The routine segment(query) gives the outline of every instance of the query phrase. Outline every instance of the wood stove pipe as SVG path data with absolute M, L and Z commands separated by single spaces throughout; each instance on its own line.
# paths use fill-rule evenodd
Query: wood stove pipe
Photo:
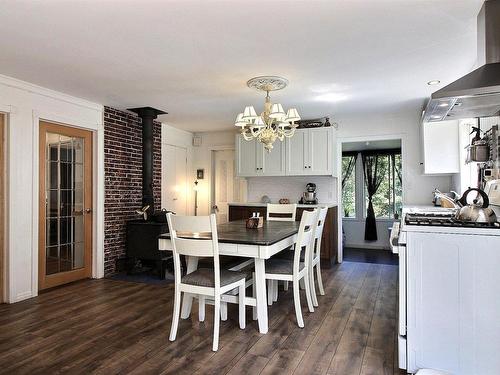
M 149 209 L 147 211 L 149 217 L 151 217 L 155 210 L 154 205 L 153 182 L 153 123 L 157 116 L 162 114 L 166 114 L 168 113 L 151 107 L 141 107 L 139 108 L 132 108 L 128 110 L 138 114 L 142 121 L 142 206 L 144 207 L 149 205 Z

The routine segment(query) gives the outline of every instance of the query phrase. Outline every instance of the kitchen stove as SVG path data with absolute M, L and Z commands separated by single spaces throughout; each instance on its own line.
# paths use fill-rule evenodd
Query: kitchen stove
M 455 219 L 455 211 L 448 211 L 446 212 L 430 212 L 408 213 L 405 214 L 405 224 L 408 225 L 433 226 L 459 227 L 480 228 L 500 228 L 500 223 L 498 222 L 491 223 L 462 221 Z

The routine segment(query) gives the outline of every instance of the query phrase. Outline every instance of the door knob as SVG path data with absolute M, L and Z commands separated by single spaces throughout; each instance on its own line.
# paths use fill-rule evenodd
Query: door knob
M 87 208 L 86 210 L 85 208 L 85 213 L 88 214 L 92 212 L 92 209 L 91 208 Z

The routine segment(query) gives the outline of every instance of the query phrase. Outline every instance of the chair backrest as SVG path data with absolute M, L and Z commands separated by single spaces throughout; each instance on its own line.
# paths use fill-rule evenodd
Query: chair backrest
M 214 257 L 214 272 L 215 284 L 216 290 L 220 285 L 219 251 L 216 218 L 215 213 L 208 216 L 178 216 L 168 212 L 167 219 L 170 236 L 172 242 L 175 274 L 175 279 L 176 283 L 180 283 L 181 272 L 180 265 L 180 255 L 202 257 Z
M 303 211 L 301 219 L 297 236 L 297 240 L 295 244 L 294 259 L 294 269 L 296 266 L 298 270 L 302 248 L 305 248 L 305 252 L 304 256 L 306 268 L 312 259 L 311 246 L 315 239 L 315 235 L 318 222 L 318 218 L 319 210 L 315 209 L 311 211 L 305 210 Z
M 267 206 L 266 220 L 271 221 L 295 221 L 297 204 L 272 204 L 268 203 Z
M 328 207 L 324 206 L 319 208 L 318 218 L 318 222 L 316 230 L 315 239 L 313 245 L 314 246 L 312 252 L 313 252 L 313 256 L 314 258 L 320 255 L 320 250 L 321 240 L 323 232 L 325 222 L 328 211 Z

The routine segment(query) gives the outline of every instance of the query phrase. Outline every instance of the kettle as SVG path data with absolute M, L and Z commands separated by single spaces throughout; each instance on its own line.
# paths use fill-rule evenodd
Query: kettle
M 483 190 L 476 188 L 470 188 L 465 191 L 461 198 L 458 201 L 462 207 L 457 211 L 455 218 L 460 221 L 470 222 L 493 223 L 497 221 L 496 215 L 492 209 L 488 207 L 489 205 L 489 199 L 487 194 Z M 482 200 L 482 205 L 477 198 L 474 199 L 472 204 L 469 204 L 467 200 L 469 194 L 475 190 L 481 196 Z

